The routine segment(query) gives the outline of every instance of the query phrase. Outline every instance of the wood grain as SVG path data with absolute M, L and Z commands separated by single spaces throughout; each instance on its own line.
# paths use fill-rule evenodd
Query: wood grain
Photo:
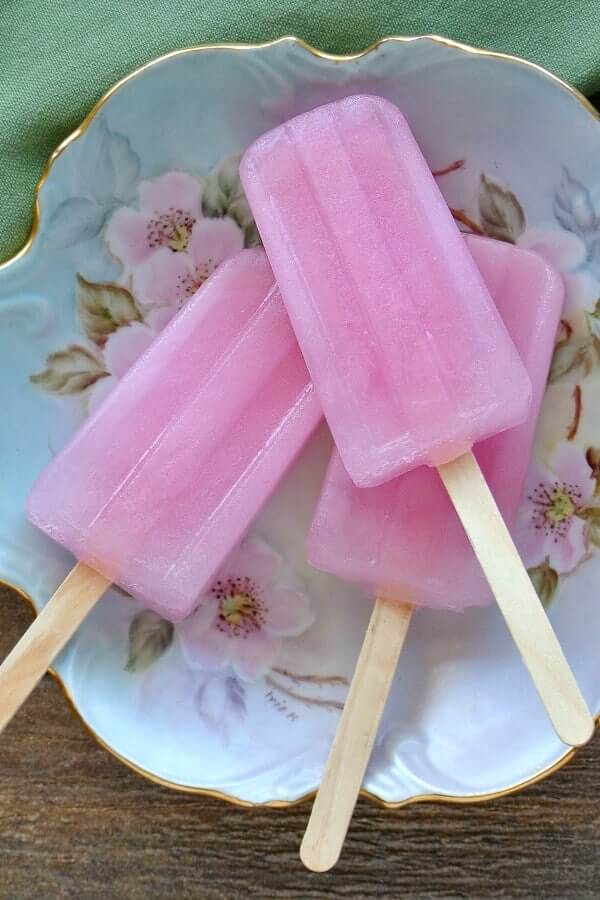
M 377 598 L 371 616 L 319 789 L 313 805 L 308 825 L 301 845 L 300 856 L 307 868 L 317 872 L 327 871 L 336 864 L 342 848 L 368 763 L 414 609 L 411 605 Z
M 482 805 L 462 807 L 429 804 L 386 812 L 361 798 L 357 806 L 343 854 L 336 869 L 322 876 L 305 871 L 297 853 L 309 813 L 309 803 L 285 810 L 235 808 L 213 799 L 177 794 L 147 782 L 118 763 L 89 737 L 50 678 L 45 679 L 2 736 L 0 758 L 0 900 L 53 900 L 57 898 L 139 900 L 200 898 L 204 900 L 270 900 L 275 897 L 308 900 L 336 897 L 387 900 L 444 898 L 534 900 L 596 900 L 600 895 L 600 741 L 598 737 L 556 776 L 518 795 Z M 0 655 L 5 655 L 32 619 L 21 600 L 6 590 L 0 590 Z
M 103 576 L 79 561 L 62 582 L 39 615 L 0 665 L 0 734 L 26 700 L 50 667 L 60 652 L 99 599 L 112 583 Z

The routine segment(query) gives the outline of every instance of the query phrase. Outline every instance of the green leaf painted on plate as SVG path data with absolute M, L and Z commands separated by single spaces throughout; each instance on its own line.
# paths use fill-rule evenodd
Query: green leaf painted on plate
M 121 327 L 130 323 L 142 321 L 142 315 L 131 293 L 123 287 L 110 283 L 95 283 L 86 280 L 81 274 L 77 273 L 76 280 L 77 312 L 83 328 L 88 338 L 99 346 L 103 346 L 109 335 Z
M 592 475 L 596 482 L 595 491 L 596 496 L 600 495 L 600 447 L 591 446 L 587 448 L 586 455 L 586 460 L 592 472 Z
M 572 373 L 580 373 L 584 376 L 589 375 L 600 361 L 600 338 L 593 335 L 584 338 L 568 339 L 557 344 L 554 351 L 548 381 L 552 383 L 557 381 Z
M 480 179 L 479 198 L 479 216 L 484 233 L 490 237 L 510 243 L 515 243 L 524 231 L 526 226 L 526 218 L 522 207 L 515 194 L 488 178 L 483 172 Z
M 589 519 L 586 530 L 586 536 L 588 541 L 595 547 L 600 548 L 600 518 Z
M 262 246 L 262 241 L 257 228 L 254 222 L 244 228 L 244 245 L 246 248 L 251 247 L 257 247 Z
M 593 311 L 591 312 L 586 311 L 585 314 L 590 335 L 598 339 L 600 338 L 600 298 L 596 303 Z
M 101 360 L 85 347 L 80 345 L 72 344 L 62 350 L 51 353 L 46 359 L 46 369 L 30 376 L 30 381 L 37 386 L 48 392 L 62 395 L 72 395 L 80 393 L 108 374 Z
M 202 201 L 202 207 L 204 215 L 211 218 L 231 217 L 244 233 L 245 247 L 258 246 L 261 242 L 247 201 L 239 177 L 239 170 L 240 154 L 236 154 L 226 158 L 211 171 L 204 181 Z
M 143 610 L 134 616 L 129 628 L 129 644 L 128 659 L 125 668 L 129 673 L 139 673 L 150 667 L 170 646 L 173 640 L 174 628 L 173 624 L 151 610 Z
M 536 591 L 544 607 L 547 608 L 550 604 L 559 584 L 559 578 L 558 574 L 549 564 L 548 558 L 539 565 L 528 569 L 528 573 Z
M 600 506 L 591 506 L 577 511 L 577 516 L 585 521 L 585 534 L 587 541 L 596 547 L 600 547 Z

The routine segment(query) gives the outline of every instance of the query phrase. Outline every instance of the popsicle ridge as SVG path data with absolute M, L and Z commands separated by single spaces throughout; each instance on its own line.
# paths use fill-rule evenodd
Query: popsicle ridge
M 240 173 L 269 257 L 330 426 L 351 477 L 360 486 L 375 485 L 420 464 L 436 465 L 468 450 L 473 443 L 524 420 L 530 399 L 527 377 L 474 264 L 464 250 L 462 238 L 399 110 L 381 98 L 357 95 L 303 114 L 258 139 L 243 156 Z M 493 368 L 481 363 L 492 356 L 497 360 Z
M 197 605 L 198 599 L 321 419 L 321 410 L 263 250 L 244 250 L 236 258 L 223 264 L 158 338 L 38 479 L 27 506 L 30 520 L 86 563 L 173 621 L 185 617 Z

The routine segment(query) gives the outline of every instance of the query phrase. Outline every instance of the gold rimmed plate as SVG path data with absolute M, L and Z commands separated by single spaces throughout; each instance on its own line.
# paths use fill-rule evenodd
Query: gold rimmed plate
M 565 275 L 568 297 L 532 465 L 550 485 L 583 484 L 583 500 L 560 505 L 562 543 L 535 547 L 527 564 L 592 707 L 600 709 L 599 608 L 600 538 L 599 328 L 600 316 L 600 127 L 594 110 L 577 92 L 533 64 L 436 38 L 386 38 L 363 53 L 343 58 L 324 54 L 290 37 L 262 46 L 209 46 L 178 51 L 147 65 L 116 85 L 54 154 L 37 189 L 33 234 L 23 250 L 0 268 L 0 351 L 5 417 L 0 447 L 0 470 L 11 473 L 1 494 L 0 576 L 41 607 L 69 566 L 69 557 L 25 524 L 23 501 L 38 471 L 216 264 L 258 238 L 236 174 L 239 153 L 260 132 L 305 109 L 355 91 L 382 94 L 398 104 L 408 117 L 460 226 L 545 253 Z M 238 803 L 286 805 L 315 790 L 371 609 L 359 590 L 309 569 L 302 546 L 331 440 L 323 427 L 256 522 L 241 567 L 261 566 L 268 556 L 277 580 L 306 598 L 282 623 L 265 620 L 248 654 L 232 643 L 215 655 L 205 624 L 192 621 L 173 627 L 117 592 L 110 591 L 56 663 L 56 675 L 70 701 L 94 736 L 124 763 L 159 783 L 190 792 L 208 792 Z M 509 793 L 552 772 L 572 755 L 554 736 L 494 608 L 459 615 L 420 612 L 402 659 L 365 784 L 365 794 L 393 806 L 428 799 L 465 803 Z M 164 213 L 183 213 L 152 247 L 144 238 Z

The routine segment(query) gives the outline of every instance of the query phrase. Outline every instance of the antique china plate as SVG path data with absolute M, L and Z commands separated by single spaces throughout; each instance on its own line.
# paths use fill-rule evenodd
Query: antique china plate
M 531 468 L 538 494 L 526 489 L 521 514 L 529 569 L 592 708 L 600 710 L 600 182 L 600 124 L 586 100 L 536 65 L 429 37 L 385 40 L 354 57 L 329 57 L 290 37 L 262 46 L 203 47 L 177 51 L 140 69 L 109 92 L 53 156 L 38 187 L 34 231 L 23 251 L 0 268 L 0 354 L 3 424 L 0 440 L 0 576 L 40 609 L 72 563 L 68 556 L 26 524 L 22 509 L 34 477 L 175 311 L 222 259 L 258 238 L 237 177 L 237 156 L 253 137 L 294 114 L 350 92 L 383 94 L 403 108 L 461 228 L 540 250 L 563 272 L 569 289 Z M 173 788 L 215 794 L 239 803 L 284 805 L 310 793 L 317 785 L 372 606 L 358 589 L 311 570 L 304 561 L 303 542 L 331 441 L 323 426 L 260 517 L 232 565 L 239 574 L 268 573 L 262 600 L 268 611 L 246 639 L 216 640 L 214 622 L 195 616 L 175 628 L 114 589 L 105 597 L 56 663 L 56 674 L 75 709 L 100 743 L 136 771 Z M 365 792 L 391 806 L 431 798 L 460 802 L 505 794 L 555 769 L 571 755 L 554 735 L 495 607 L 458 615 L 421 611 L 415 618 L 365 781 Z M 556 528 L 535 530 L 541 519 Z

